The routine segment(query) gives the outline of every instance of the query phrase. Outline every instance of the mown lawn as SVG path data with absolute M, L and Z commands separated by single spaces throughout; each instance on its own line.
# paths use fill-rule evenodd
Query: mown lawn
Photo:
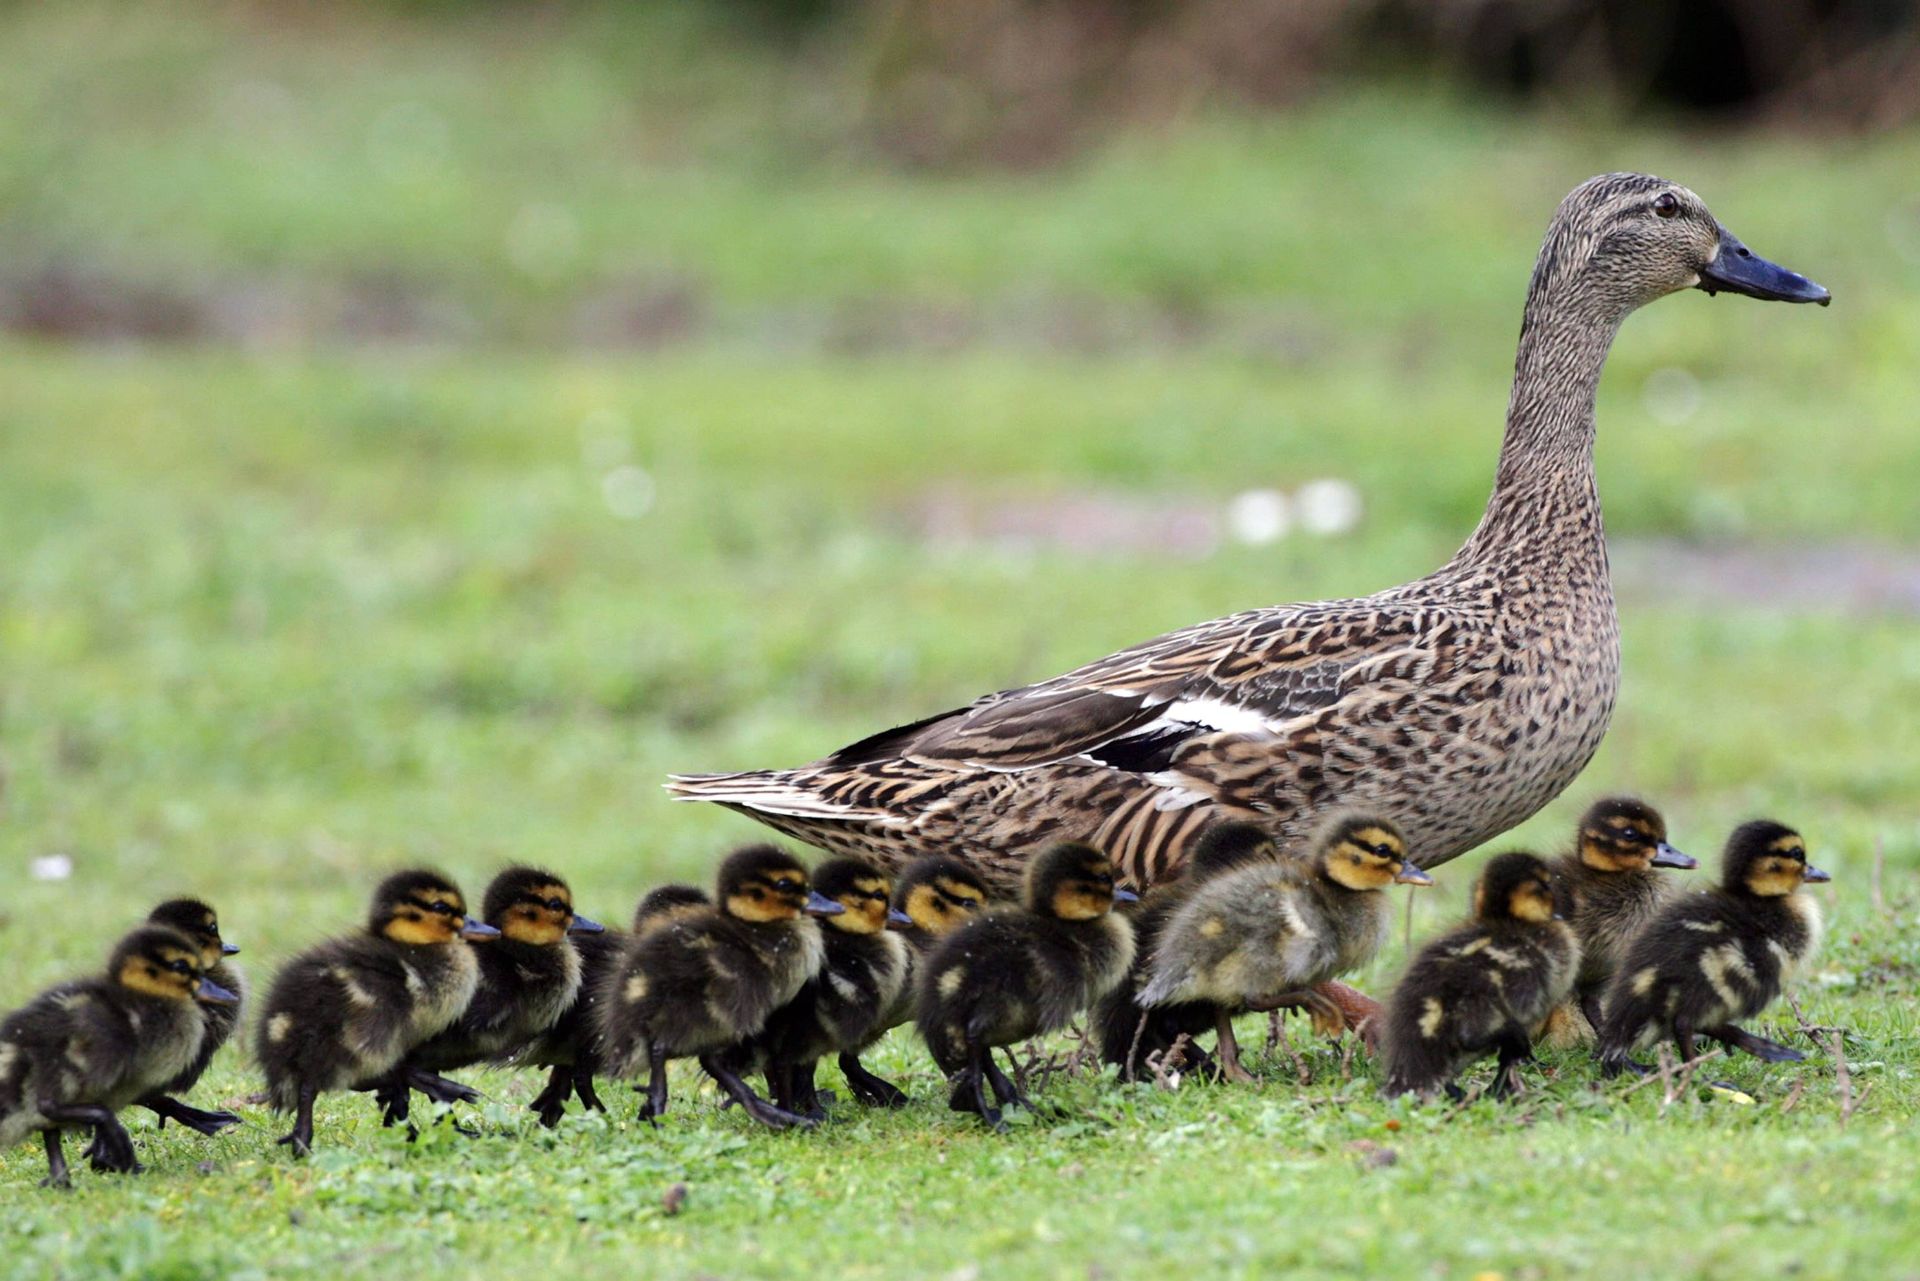
M 1601 397 L 1608 527 L 1625 551 L 1679 539 L 1757 558 L 1819 545 L 1856 577 L 1916 574 L 1920 437 L 1912 422 L 1920 252 L 1913 135 L 1862 142 L 1673 133 L 1509 117 L 1429 93 L 1366 91 L 1280 118 L 1203 117 L 1115 143 L 1058 174 L 906 176 L 845 145 L 831 86 L 694 24 L 365 18 L 328 26 L 73 6 L 4 15 L 13 71 L 0 86 L 0 238 L 19 279 L 52 262 L 199 302 L 266 296 L 297 316 L 286 337 L 235 347 L 215 329 L 157 343 L 14 336 L 0 345 L 1 1007 L 100 959 L 116 933 L 166 892 L 211 896 L 257 982 L 290 951 L 357 920 L 377 873 L 406 860 L 443 864 L 474 893 L 509 858 L 553 864 L 592 914 L 619 920 L 655 880 L 704 876 L 746 821 L 664 799 L 666 771 L 782 763 L 1178 625 L 1257 603 L 1370 590 L 1430 569 L 1469 528 L 1488 486 L 1522 290 L 1541 225 L 1562 190 L 1601 168 L 1648 167 L 1693 185 L 1746 241 L 1835 289 L 1828 311 L 1682 296 L 1629 323 Z M 377 1128 L 365 1100 L 328 1101 L 314 1162 L 288 1163 L 263 1110 L 219 1142 L 135 1124 L 150 1173 L 44 1194 L 37 1146 L 0 1153 L 0 1271 L 25 1276 L 721 1275 L 802 1276 L 1504 1275 L 1920 1276 L 1915 999 L 1920 994 L 1919 629 L 1910 608 L 1849 606 L 1846 596 L 1681 590 L 1644 557 L 1623 598 L 1627 678 L 1613 734 L 1583 781 L 1510 840 L 1552 846 L 1593 795 L 1634 788 L 1664 805 L 1681 846 L 1708 857 L 1738 818 L 1765 811 L 1802 826 L 1834 876 L 1828 951 L 1800 998 L 1811 1022 L 1843 1028 L 1858 1108 L 1843 1125 L 1833 1062 L 1722 1065 L 1749 1098 L 1597 1085 L 1577 1055 L 1549 1055 L 1543 1086 L 1515 1106 L 1419 1109 L 1379 1102 L 1367 1063 L 1308 1047 L 1309 1086 L 1277 1055 L 1258 1090 L 1157 1089 L 1080 1076 L 1047 1090 L 1069 1115 L 994 1138 L 945 1114 L 925 1056 L 898 1035 L 880 1057 L 922 1101 L 898 1116 L 845 1115 L 815 1135 L 762 1135 L 680 1073 L 680 1108 L 657 1133 L 634 1127 L 631 1101 L 547 1135 L 525 1119 L 531 1078 L 488 1073 L 481 1139 L 435 1130 L 411 1147 Z M 1157 545 L 1142 521 L 1217 517 L 1235 493 L 1327 476 L 1357 485 L 1367 514 L 1349 535 Z M 306 318 L 312 298 L 370 278 L 432 303 L 389 340 Z M 694 302 L 665 331 L 624 338 L 587 322 L 664 277 Z M 1416 936 L 1463 910 L 1472 858 L 1417 901 Z M 242 1053 L 224 1055 L 203 1093 L 231 1101 L 257 1087 Z M 32 859 L 70 856 L 70 880 L 32 880 Z M 1361 985 L 1390 982 L 1400 944 Z

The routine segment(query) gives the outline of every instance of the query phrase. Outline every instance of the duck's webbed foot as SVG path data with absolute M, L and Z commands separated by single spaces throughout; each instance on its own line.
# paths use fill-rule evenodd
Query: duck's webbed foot
M 552 1129 L 557 1127 L 565 1112 L 566 1103 L 573 1091 L 572 1069 L 568 1067 L 555 1066 L 550 1069 L 548 1084 L 528 1104 L 529 1110 L 533 1111 L 544 1128 Z
M 1329 1010 L 1337 1012 L 1342 1025 L 1328 1034 L 1337 1036 L 1342 1031 L 1351 1030 L 1358 1033 L 1369 1054 L 1379 1053 L 1379 1041 L 1385 1021 L 1382 1003 L 1345 984 L 1333 982 L 1314 985 L 1311 991 Z M 1315 1028 L 1321 1029 L 1317 1018 Z
M 705 1055 L 700 1058 L 701 1066 L 741 1107 L 753 1119 L 773 1129 L 800 1128 L 813 1128 L 818 1122 L 774 1105 L 756 1094 L 744 1079 L 714 1055 Z
M 867 1069 L 855 1054 L 840 1054 L 838 1063 L 848 1083 L 849 1090 L 855 1099 L 864 1106 L 894 1108 L 905 1107 L 909 1100 L 905 1092 L 895 1085 Z
M 1799 1062 L 1806 1060 L 1804 1052 L 1730 1024 L 1705 1030 L 1703 1034 L 1731 1048 L 1741 1050 L 1768 1063 Z
M 1257 1079 L 1240 1064 L 1239 1049 L 1232 1022 L 1232 1014 L 1223 1008 L 1216 1016 L 1216 1031 L 1217 1035 L 1216 1056 L 1218 1074 L 1223 1081 L 1238 1084 L 1254 1084 Z
M 152 1095 L 140 1100 L 140 1105 L 158 1115 L 162 1129 L 167 1120 L 172 1120 L 202 1135 L 212 1137 L 231 1127 L 242 1123 L 243 1118 L 232 1112 L 224 1110 L 209 1111 L 196 1108 L 168 1095 Z

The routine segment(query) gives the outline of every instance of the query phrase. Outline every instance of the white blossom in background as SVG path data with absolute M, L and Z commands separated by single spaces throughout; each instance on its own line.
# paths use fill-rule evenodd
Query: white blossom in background
M 646 470 L 634 464 L 624 464 L 607 471 L 601 482 L 602 497 L 610 513 L 618 519 L 633 520 L 645 515 L 654 504 L 656 493 L 655 481 Z
M 72 859 L 66 854 L 51 854 L 33 858 L 29 864 L 29 874 L 32 879 L 38 881 L 64 881 L 70 879 L 73 869 Z
M 1322 478 L 1304 484 L 1295 495 L 1294 503 L 1295 513 L 1303 529 L 1312 534 L 1325 537 L 1343 535 L 1355 529 L 1361 521 L 1364 506 L 1360 490 L 1350 482 L 1335 478 Z
M 1287 498 L 1282 492 L 1270 489 L 1251 489 L 1238 494 L 1228 503 L 1226 521 L 1229 532 L 1236 541 L 1254 546 L 1270 544 L 1285 538 L 1292 528 L 1292 518 Z
M 1668 426 L 1679 426 L 1691 419 L 1699 409 L 1702 399 L 1701 383 L 1690 371 L 1679 367 L 1663 367 L 1650 373 L 1642 387 L 1643 408 L 1655 421 Z

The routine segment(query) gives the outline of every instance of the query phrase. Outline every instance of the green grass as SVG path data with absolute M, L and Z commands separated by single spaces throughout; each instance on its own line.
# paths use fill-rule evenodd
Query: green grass
M 618 920 L 656 879 L 705 876 L 719 850 L 756 830 L 725 813 L 670 805 L 655 785 L 668 770 L 786 763 L 989 689 L 1041 677 L 1161 630 L 1254 604 L 1370 590 L 1426 571 L 1457 544 L 1485 500 L 1525 271 L 1553 200 L 1587 172 L 1630 164 L 1688 181 L 1751 244 L 1835 288 L 1828 312 L 1683 296 L 1630 321 L 1602 392 L 1601 478 L 1614 537 L 1842 544 L 1908 573 L 1920 541 L 1911 354 L 1920 336 L 1910 134 L 1852 143 L 1676 134 L 1499 114 L 1431 94 L 1370 90 L 1262 121 L 1204 116 L 1117 142 L 1056 174 L 907 176 L 864 159 L 836 69 L 785 63 L 694 18 L 370 17 L 322 23 L 78 5 L 7 10 L 11 73 L 0 86 L 0 240 L 13 264 L 65 261 L 166 288 L 267 280 L 292 291 L 387 277 L 465 311 L 473 341 L 156 347 L 0 345 L 0 675 L 2 1006 L 99 961 L 115 933 L 168 891 L 212 896 L 257 983 L 288 953 L 357 919 L 377 872 L 406 859 L 443 863 L 473 892 L 509 858 L 556 865 L 592 914 Z M 287 1162 L 266 1114 L 218 1142 L 136 1126 L 150 1174 L 40 1194 L 36 1148 L 0 1153 L 0 1271 L 32 1277 L 443 1274 L 1009 1276 L 1592 1274 L 1894 1276 L 1916 1268 L 1915 999 L 1920 993 L 1920 835 L 1913 818 L 1920 633 L 1911 614 L 1688 598 L 1646 582 L 1625 603 L 1626 684 L 1612 735 L 1582 782 L 1511 840 L 1555 845 L 1586 798 L 1630 787 L 1661 802 L 1683 847 L 1708 855 L 1733 821 L 1763 811 L 1800 824 L 1833 872 L 1829 947 L 1801 999 L 1814 1022 L 1844 1026 L 1864 1104 L 1841 1125 L 1832 1064 L 1725 1067 L 1755 1103 L 1599 1087 L 1577 1057 L 1549 1056 L 1544 1086 L 1517 1106 L 1422 1110 L 1378 1101 L 1370 1068 L 1313 1046 L 1307 1088 L 1277 1059 L 1260 1089 L 1163 1091 L 1079 1077 L 1047 1092 L 1070 1116 L 993 1138 L 944 1113 L 925 1055 L 897 1035 L 881 1057 L 921 1101 L 900 1116 L 850 1116 L 813 1135 L 761 1135 L 681 1072 L 679 1109 L 659 1133 L 635 1129 L 623 1087 L 613 1117 L 528 1128 L 529 1078 L 484 1073 L 486 1137 L 399 1144 L 362 1100 L 329 1100 L 312 1164 Z M 1326 475 L 1361 485 L 1368 517 L 1353 535 L 1201 554 L 929 541 L 921 512 L 934 492 L 1041 507 L 1063 495 L 1217 510 L 1236 491 Z M 701 297 L 702 319 L 657 351 L 596 351 L 563 341 L 582 302 L 665 273 Z M 572 222 L 564 256 L 504 248 L 527 206 L 561 204 Z M 1700 407 L 1680 423 L 1650 413 L 1649 380 L 1677 368 L 1699 381 Z M 657 500 L 636 520 L 609 510 L 606 474 L 628 462 L 650 474 Z M 1419 901 L 1418 934 L 1462 911 L 1469 859 Z M 888 316 L 959 315 L 959 342 L 898 341 Z M 257 1087 L 244 1055 L 225 1055 L 202 1093 L 231 1100 Z M 1099 342 L 1055 342 L 1044 317 L 1093 315 Z M 28 880 L 30 858 L 70 854 L 71 881 Z M 1867 893 L 1876 848 L 1885 854 L 1885 911 Z M 1402 957 L 1398 943 L 1362 984 L 1381 989 Z

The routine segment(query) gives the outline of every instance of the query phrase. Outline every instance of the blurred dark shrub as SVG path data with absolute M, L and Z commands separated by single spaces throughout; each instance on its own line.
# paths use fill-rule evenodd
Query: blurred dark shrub
M 1920 114 L 1920 0 L 726 0 L 758 25 L 854 42 L 871 138 L 887 154 L 910 165 L 970 162 L 1022 165 L 1048 162 L 1112 123 L 1169 116 L 1218 100 L 1266 105 L 1297 99 L 1349 73 L 1450 76 L 1512 94 L 1610 106 L 1622 112 L 1705 112 L 1851 128 L 1879 128 Z

